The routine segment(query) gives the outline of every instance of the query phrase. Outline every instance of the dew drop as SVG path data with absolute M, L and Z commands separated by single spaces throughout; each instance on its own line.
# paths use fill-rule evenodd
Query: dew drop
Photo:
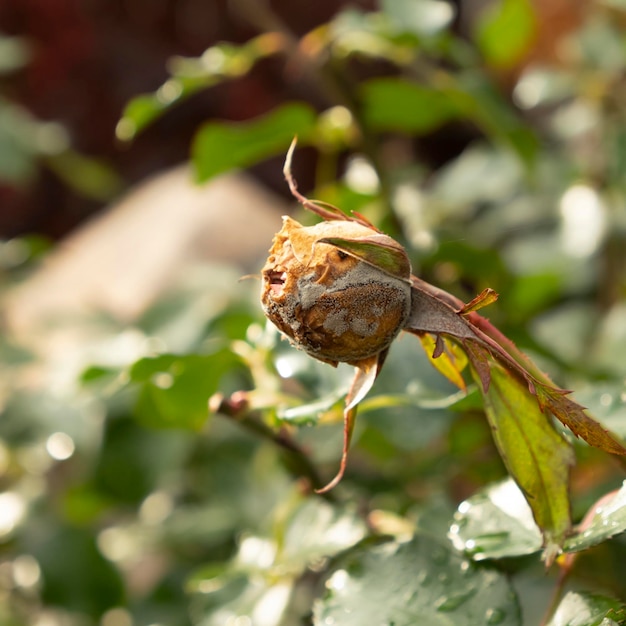
M 496 625 L 501 624 L 504 620 L 506 616 L 505 612 L 503 610 L 496 608 L 489 608 L 486 612 L 485 616 L 486 618 L 486 623 L 490 625 Z
M 326 581 L 326 587 L 333 591 L 340 591 L 344 589 L 349 580 L 349 573 L 345 570 L 341 569 L 334 572 L 332 576 Z
M 467 514 L 471 508 L 472 507 L 471 503 L 467 501 L 464 501 L 459 504 L 458 508 L 458 512 L 461 514 Z
M 613 400 L 613 397 L 608 393 L 603 393 L 600 397 L 600 404 L 604 407 L 608 407 L 612 404 Z
M 476 549 L 476 541 L 472 539 L 470 539 L 465 542 L 465 549 L 469 551 L 472 551 Z

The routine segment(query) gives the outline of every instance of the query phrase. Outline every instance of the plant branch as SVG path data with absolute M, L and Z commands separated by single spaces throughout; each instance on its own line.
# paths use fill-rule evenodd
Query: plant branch
M 221 394 L 216 394 L 209 400 L 209 410 L 233 421 L 249 432 L 262 439 L 270 442 L 284 452 L 286 456 L 286 464 L 290 472 L 298 478 L 307 477 L 310 487 L 317 492 L 325 484 L 315 466 L 311 461 L 305 450 L 294 440 L 284 428 L 277 430 L 273 429 L 263 422 L 254 411 L 249 410 L 245 396 L 245 392 L 237 392 L 227 399 Z M 327 493 L 320 493 L 321 497 L 331 502 L 335 501 L 334 495 Z

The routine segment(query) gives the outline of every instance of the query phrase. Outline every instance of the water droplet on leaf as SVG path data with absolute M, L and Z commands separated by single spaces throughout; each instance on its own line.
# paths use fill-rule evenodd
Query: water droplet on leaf
M 461 514 L 467 514 L 472 507 L 471 503 L 467 501 L 464 501 L 459 504 L 458 508 L 458 512 Z

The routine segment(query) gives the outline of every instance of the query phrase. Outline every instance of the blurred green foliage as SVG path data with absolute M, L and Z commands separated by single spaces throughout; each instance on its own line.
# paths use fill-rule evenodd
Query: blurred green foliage
M 3 80 L 27 64 L 31 55 L 29 43 L 18 37 L 10 37 L 0 33 L 0 184 L 26 186 L 32 181 L 36 173 L 36 163 L 44 161 L 56 175 L 68 185 L 87 197 L 103 200 L 108 200 L 121 189 L 121 179 L 114 170 L 103 161 L 81 154 L 72 147 L 69 134 L 60 122 L 39 120 L 24 107 L 9 98 L 10 90 L 5 95 L 2 85 Z
M 424 625 L 626 624 L 626 550 L 623 475 L 608 457 L 575 441 L 579 462 L 574 471 L 573 515 L 585 524 L 568 547 L 578 555 L 563 557 L 546 575 L 539 561 L 540 537 L 520 491 L 508 480 L 475 391 L 461 397 L 430 365 L 414 337 L 399 338 L 372 393 L 362 405 L 347 477 L 324 499 L 310 492 L 335 470 L 341 450 L 341 400 L 352 375 L 348 367 L 335 370 L 291 349 L 263 319 L 253 285 L 238 282 L 238 268 L 208 267 L 201 285 L 160 302 L 132 327 L 99 319 L 103 350 L 89 362 L 69 364 L 33 384 L 29 374 L 38 359 L 6 337 L 0 337 L 0 623 L 18 626 L 148 626 Z M 196 59 L 172 59 L 169 80 L 159 89 L 130 102 L 118 127 L 119 139 L 128 140 L 185 96 L 255 70 L 255 63 L 270 55 L 288 55 L 316 85 L 329 105 L 314 112 L 313 103 L 283 104 L 259 119 L 236 123 L 212 120 L 198 130 L 191 152 L 197 175 L 202 181 L 230 168 L 245 167 L 286 150 L 293 134 L 318 151 L 318 189 L 311 195 L 363 213 L 408 245 L 416 273 L 467 300 L 489 285 L 502 295 L 490 313 L 495 322 L 612 431 L 626 437 L 626 115 L 621 107 L 626 61 L 623 2 L 594 2 L 584 20 L 562 39 L 560 60 L 524 62 L 538 35 L 538 18 L 528 0 L 500 0 L 478 17 L 469 37 L 455 32 L 453 6 L 441 0 L 385 0 L 377 12 L 344 11 L 298 40 L 287 33 L 264 33 L 246 45 L 219 44 Z M 30 161 L 41 153 L 41 126 L 13 104 L 0 112 L 0 175 L 26 181 Z M 0 276 L 7 290 L 36 266 L 40 245 L 36 240 L 6 241 L 0 248 Z M 442 165 L 428 161 L 422 141 L 461 129 L 470 139 L 460 154 Z M 0 40 L 0 71 L 26 61 L 21 41 Z M 324 175 L 346 153 L 350 158 L 337 181 Z

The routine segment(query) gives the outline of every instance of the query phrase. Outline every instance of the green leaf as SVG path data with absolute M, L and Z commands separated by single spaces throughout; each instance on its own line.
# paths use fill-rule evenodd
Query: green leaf
M 312 563 L 324 557 L 333 556 L 353 546 L 367 535 L 367 526 L 354 507 L 348 508 L 333 506 L 318 498 L 308 498 L 294 511 L 287 524 L 282 537 L 278 559 L 280 564 L 299 567 L 303 569 Z
M 446 96 L 450 102 L 449 106 L 454 106 L 458 115 L 462 115 L 470 120 L 475 124 L 491 139 L 512 149 L 526 167 L 531 167 L 535 162 L 539 147 L 539 143 L 535 133 L 528 125 L 523 122 L 502 95 L 485 76 L 477 72 L 469 72 L 457 78 L 451 79 L 449 84 L 444 87 Z
M 305 140 L 313 132 L 316 117 L 312 107 L 302 103 L 287 103 L 265 115 L 250 121 L 236 123 L 230 122 L 210 122 L 201 127 L 194 139 L 192 149 L 192 157 L 198 181 L 203 182 L 216 175 L 234 168 L 250 166 L 266 158 L 279 154 L 287 149 L 295 135 Z
M 564 546 L 565 552 L 577 552 L 598 544 L 626 531 L 626 481 L 620 490 L 609 500 L 598 505 L 590 524 L 576 534 L 567 539 Z
M 435 89 L 398 78 L 381 78 L 369 80 L 362 85 L 361 98 L 365 123 L 370 128 L 377 131 L 394 131 L 413 134 L 423 134 L 433 131 L 457 115 L 457 109 L 446 94 Z
M 215 85 L 225 80 L 235 78 L 246 74 L 258 60 L 278 52 L 282 47 L 281 37 L 275 33 L 264 33 L 240 46 L 223 42 L 209 48 L 198 58 L 175 57 L 169 60 L 170 78 L 153 93 L 142 94 L 132 99 L 125 108 L 116 129 L 116 136 L 123 141 L 133 140 L 134 136 L 159 117 L 171 107 L 199 91 Z
M 473 375 L 483 392 L 486 414 L 492 429 L 495 442 L 507 468 L 525 494 L 532 509 L 535 520 L 543 532 L 546 546 L 546 560 L 550 560 L 561 545 L 571 526 L 568 488 L 570 467 L 574 460 L 573 452 L 570 446 L 555 429 L 549 418 L 539 406 L 536 399 L 530 392 L 526 383 L 491 359 L 489 353 L 475 342 L 468 341 L 464 343 L 469 355 Z M 490 376 L 490 382 L 485 389 L 485 375 Z
M 485 59 L 492 65 L 503 69 L 511 67 L 518 63 L 530 49 L 536 34 L 536 17 L 531 2 L 527 0 L 500 0 L 483 13 L 476 28 L 475 39 Z
M 454 522 L 450 528 L 450 536 L 455 547 L 468 553 L 476 560 L 510 557 L 529 554 L 539 551 L 542 546 L 542 535 L 533 518 L 533 514 L 522 492 L 511 478 L 500 483 L 490 486 L 461 503 L 454 517 Z
M 501 302 L 506 307 L 508 316 L 512 321 L 529 318 L 541 312 L 558 298 L 562 288 L 562 280 L 556 273 L 547 273 L 515 276 L 509 290 L 502 294 Z
M 104 557 L 97 546 L 94 534 L 87 529 L 56 525 L 54 519 L 41 517 L 39 531 L 30 536 L 28 542 L 28 552 L 33 555 L 41 568 L 43 582 L 42 599 L 45 603 L 96 618 L 109 608 L 124 602 L 124 588 L 120 573 L 117 568 Z
M 284 619 L 293 590 L 294 582 L 291 578 L 287 578 L 270 580 L 258 577 L 251 579 L 241 574 L 237 574 L 231 570 L 224 575 L 197 581 L 196 586 L 201 593 L 194 594 L 193 613 L 195 617 L 192 623 L 198 626 L 223 626 L 227 623 L 244 623 L 253 624 L 251 617 L 262 615 L 262 625 L 267 626 L 280 626 L 285 623 Z M 265 558 L 266 554 L 260 553 L 258 558 Z
M 430 538 L 418 537 L 407 543 L 386 543 L 353 551 L 339 561 L 338 566 L 326 582 L 327 594 L 314 605 L 314 625 L 362 626 L 366 624 L 381 624 L 399 626 L 472 626 L 476 624 L 498 624 L 502 626 L 512 626 L 521 624 L 517 602 L 505 576 L 493 570 L 481 568 Z
M 626 605 L 614 599 L 588 592 L 577 592 L 569 591 L 559 604 L 547 626 L 615 626 L 626 623 Z
M 233 617 L 256 618 L 269 626 L 300 622 L 294 618 L 290 620 L 283 617 L 295 582 L 308 567 L 351 547 L 363 539 L 367 532 L 366 524 L 355 509 L 332 506 L 323 500 L 299 497 L 295 503 L 286 499 L 281 502 L 273 526 L 276 539 L 246 534 L 241 537 L 238 552 L 226 568 L 213 563 L 198 570 L 188 581 L 187 589 L 197 592 L 203 618 L 202 623 L 207 626 L 222 626 L 225 613 Z
M 163 102 L 156 94 L 150 93 L 145 93 L 137 96 L 128 102 L 116 127 L 116 134 L 117 138 L 123 141 L 128 141 L 134 138 L 136 134 L 148 125 L 153 121 L 170 106 L 170 103 Z
M 202 75 L 190 76 L 172 76 L 153 93 L 146 93 L 136 96 L 128 102 L 116 127 L 116 137 L 122 141 L 131 141 L 135 136 L 172 107 L 199 91 L 210 87 L 218 83 L 223 77 L 209 73 Z
M 85 156 L 73 150 L 67 150 L 49 157 L 47 161 L 48 166 L 68 185 L 86 197 L 101 201 L 109 200 L 123 189 L 122 179 L 113 168 L 103 160 Z
M 130 372 L 131 381 L 142 385 L 136 411 L 137 417 L 147 425 L 154 427 L 167 427 L 197 429 L 203 425 L 208 417 L 208 398 L 218 390 L 221 378 L 241 364 L 240 359 L 229 350 L 224 349 L 209 355 L 191 355 L 181 356 L 170 354 L 144 358 L 132 365 Z
M 335 58 L 344 59 L 351 56 L 355 56 L 378 59 L 383 59 L 397 65 L 405 65 L 412 62 L 415 57 L 415 49 L 413 40 L 408 42 L 396 37 L 392 31 L 396 30 L 388 19 L 384 19 L 382 14 L 375 12 L 364 12 L 354 8 L 348 8 L 338 12 L 328 25 L 313 31 L 319 40 L 319 45 L 326 47 Z

